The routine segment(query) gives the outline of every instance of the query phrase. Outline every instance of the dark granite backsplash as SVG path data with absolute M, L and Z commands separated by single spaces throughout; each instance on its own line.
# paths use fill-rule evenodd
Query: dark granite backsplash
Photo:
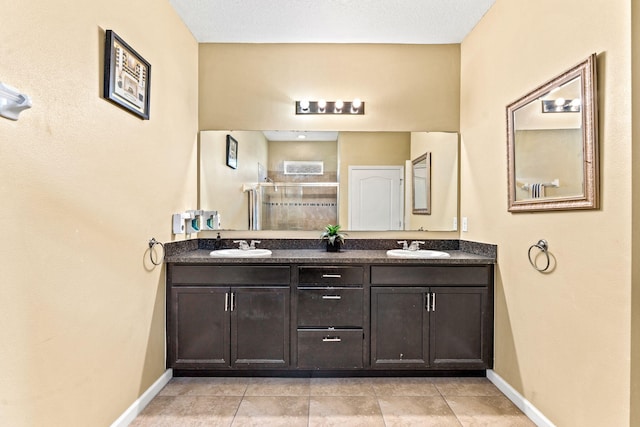
M 461 240 L 448 240 L 428 239 L 421 247 L 422 249 L 443 250 L 459 250 L 464 252 L 497 258 L 497 245 Z M 261 243 L 256 246 L 274 250 L 287 249 L 323 249 L 326 244 L 318 239 L 260 239 Z M 166 256 L 170 256 L 199 249 L 214 250 L 216 245 L 216 239 L 194 239 L 183 241 L 165 243 Z M 400 247 L 397 242 L 404 239 L 347 239 L 342 248 L 352 250 L 386 250 Z M 238 246 L 232 240 L 245 240 L 249 243 L 252 239 L 221 239 L 221 248 L 233 248 Z M 410 242 L 416 239 L 407 239 Z
M 199 249 L 198 245 L 199 239 L 193 239 L 191 240 L 180 241 L 174 242 L 169 242 L 164 244 L 165 252 L 165 257 L 176 255 L 187 252 Z
M 461 251 L 478 255 L 487 256 L 492 258 L 497 259 L 497 245 L 469 241 L 461 240 L 459 242 L 459 249 Z
M 283 249 L 322 249 L 327 244 L 319 239 L 260 239 L 261 243 L 255 246 L 276 250 Z M 401 247 L 398 243 L 398 239 L 347 239 L 342 247 L 349 250 L 386 250 Z M 420 247 L 424 249 L 458 250 L 458 240 L 425 240 L 425 244 Z M 211 250 L 215 249 L 216 239 L 199 239 L 199 249 L 204 249 Z M 243 239 L 222 239 L 222 248 L 234 248 L 239 245 L 232 242 Z M 245 239 L 248 243 L 253 239 Z M 412 238 L 407 241 L 411 242 Z

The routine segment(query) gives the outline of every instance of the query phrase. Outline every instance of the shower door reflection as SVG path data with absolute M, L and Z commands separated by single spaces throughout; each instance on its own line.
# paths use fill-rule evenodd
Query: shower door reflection
M 282 183 L 276 182 L 274 183 L 259 183 L 250 190 L 250 214 L 251 220 L 250 228 L 254 230 L 321 230 L 328 224 L 336 224 L 338 220 L 338 209 L 339 183 L 313 183 L 309 182 L 299 183 L 292 182 Z

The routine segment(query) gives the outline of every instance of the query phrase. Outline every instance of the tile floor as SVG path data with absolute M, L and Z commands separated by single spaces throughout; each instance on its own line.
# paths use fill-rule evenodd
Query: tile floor
M 285 426 L 289 427 L 350 426 L 382 427 L 417 426 L 423 427 L 434 426 L 536 426 L 486 378 L 216 378 L 193 378 L 179 377 L 172 379 L 132 423 L 131 427 L 156 426 L 186 427 L 195 426 Z

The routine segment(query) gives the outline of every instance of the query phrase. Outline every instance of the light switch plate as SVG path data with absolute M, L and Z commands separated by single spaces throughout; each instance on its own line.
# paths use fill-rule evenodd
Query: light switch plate
M 468 230 L 468 221 L 467 217 L 463 217 L 462 220 L 462 232 L 467 232 Z

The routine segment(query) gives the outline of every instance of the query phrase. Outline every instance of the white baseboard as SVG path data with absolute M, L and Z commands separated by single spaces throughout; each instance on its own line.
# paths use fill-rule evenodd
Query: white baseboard
M 115 421 L 112 423 L 111 427 L 127 427 L 142 411 L 150 402 L 162 389 L 171 379 L 173 375 L 172 369 L 167 369 L 139 398 Z
M 487 370 L 486 373 L 487 378 L 508 398 L 529 418 L 539 427 L 555 427 L 555 425 L 540 411 L 501 377 L 492 370 Z

